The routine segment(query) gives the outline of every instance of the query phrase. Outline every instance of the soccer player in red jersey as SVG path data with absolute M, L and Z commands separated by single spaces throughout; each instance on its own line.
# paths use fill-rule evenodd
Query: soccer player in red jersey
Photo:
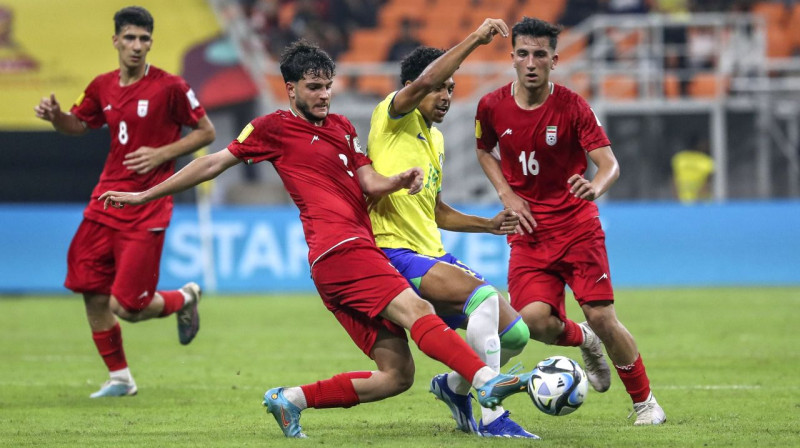
M 97 76 L 78 99 L 69 113 L 63 112 L 53 93 L 34 108 L 38 117 L 50 122 L 57 131 L 69 135 L 80 135 L 106 124 L 111 134 L 111 148 L 98 183 L 68 252 L 68 273 L 64 286 L 83 295 L 86 311 L 94 342 L 110 373 L 110 379 L 91 398 L 136 395 L 137 387 L 128 367 L 117 317 L 133 322 L 177 314 L 179 341 L 184 345 L 191 342 L 199 329 L 197 306 L 201 292 L 198 285 L 190 282 L 179 290 L 156 291 L 165 230 L 170 221 L 173 205 L 172 198 L 164 198 L 142 207 L 110 214 L 97 199 L 101 193 L 110 189 L 147 189 L 173 175 L 176 158 L 194 151 L 212 142 L 215 135 L 214 127 L 185 81 L 147 63 L 146 57 L 151 48 L 154 22 L 149 12 L 141 7 L 126 7 L 114 15 L 115 33 L 112 39 L 119 56 L 119 69 Z M 194 129 L 181 138 L 181 126 Z
M 601 393 L 610 387 L 610 371 L 604 359 L 600 340 L 604 343 L 621 379 L 632 399 L 637 416 L 636 425 L 661 424 L 667 418 L 652 394 L 645 368 L 633 337 L 617 319 L 603 232 L 594 200 L 606 192 L 619 175 L 619 167 L 601 125 L 585 100 L 568 89 L 550 82 L 549 75 L 559 60 L 555 51 L 560 28 L 540 20 L 526 17 L 512 27 L 512 58 L 517 80 L 484 96 L 479 102 L 476 118 L 477 158 L 505 206 L 520 216 L 519 232 L 508 237 L 511 248 L 508 278 L 512 306 L 519 311 L 528 326 L 532 338 L 550 344 L 581 347 L 590 383 Z M 565 284 L 570 286 L 588 322 L 578 324 L 568 319 L 565 312 Z M 598 169 L 592 180 L 585 179 L 587 153 Z
M 374 242 L 365 195 L 375 198 L 406 188 L 414 195 L 422 189 L 423 171 L 417 167 L 386 177 L 376 172 L 361 148 L 354 126 L 345 117 L 329 113 L 335 65 L 329 56 L 314 44 L 301 40 L 284 49 L 280 66 L 291 107 L 254 119 L 226 149 L 195 160 L 166 181 L 143 192 L 131 193 L 108 191 L 99 198 L 107 206 L 123 208 L 125 204 L 142 204 L 186 189 L 217 176 L 237 163 L 272 162 L 299 211 L 307 243 L 312 277 L 323 302 L 363 352 L 375 361 L 377 370 L 342 373 L 321 381 L 296 387 L 276 387 L 265 392 L 264 403 L 287 437 L 304 438 L 299 422 L 301 411 L 307 408 L 349 407 L 386 398 L 403 392 L 412 385 L 415 370 L 405 331 L 410 330 L 411 337 L 423 353 L 442 362 L 460 374 L 476 388 L 480 405 L 487 407 L 497 406 L 507 396 L 524 390 L 531 373 L 516 375 L 499 374 L 484 364 L 471 348 L 434 313 L 433 306 L 415 293 Z M 486 32 L 507 34 L 505 29 L 493 27 Z

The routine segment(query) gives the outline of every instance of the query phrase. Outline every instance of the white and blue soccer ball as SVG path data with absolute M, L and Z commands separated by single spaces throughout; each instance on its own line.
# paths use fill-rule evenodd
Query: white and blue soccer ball
M 552 356 L 538 363 L 527 384 L 527 391 L 535 406 L 544 413 L 555 416 L 561 416 L 569 414 L 578 409 L 584 401 L 588 390 L 588 383 L 585 372 L 575 360 L 562 356 Z

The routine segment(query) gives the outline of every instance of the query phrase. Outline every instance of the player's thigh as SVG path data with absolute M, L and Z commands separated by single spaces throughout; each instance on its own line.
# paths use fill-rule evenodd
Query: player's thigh
M 383 349 L 378 351 L 378 355 L 387 356 L 386 347 L 394 347 L 402 342 L 407 347 L 408 343 L 405 330 L 398 325 L 380 316 L 371 317 L 364 313 L 347 307 L 331 306 L 326 304 L 354 343 L 368 356 L 374 359 L 373 354 L 376 349 L 376 343 L 385 339 Z
M 160 261 L 165 235 L 165 231 L 118 231 L 115 240 L 115 257 L 117 261 L 117 273 L 114 280 L 111 293 L 120 305 L 127 311 L 137 312 L 146 308 L 153 299 L 158 284 Z
M 605 242 L 605 236 L 598 219 L 592 219 L 580 225 L 577 234 L 583 235 L 580 239 L 571 244 L 562 257 L 564 269 L 563 275 L 580 305 L 595 302 L 604 303 L 613 302 L 614 298 L 606 247 Z
M 108 227 L 89 220 L 83 220 L 71 241 L 67 256 L 67 263 L 68 271 L 64 286 L 75 292 L 107 295 L 111 293 L 111 288 L 116 270 L 113 249 L 113 240 L 114 230 Z
M 562 320 L 566 318 L 565 301 L 565 282 L 563 278 L 552 270 L 553 261 L 549 256 L 550 252 L 546 246 L 525 244 L 513 244 L 511 250 L 508 277 L 509 294 L 512 307 L 519 312 L 534 303 L 543 303 L 550 306 L 553 314 L 558 315 Z
M 442 261 L 437 263 L 423 276 L 419 287 L 422 297 L 431 302 L 434 306 L 438 314 L 455 314 L 463 312 L 464 305 L 475 289 L 485 284 L 483 280 L 477 278 L 459 266 Z

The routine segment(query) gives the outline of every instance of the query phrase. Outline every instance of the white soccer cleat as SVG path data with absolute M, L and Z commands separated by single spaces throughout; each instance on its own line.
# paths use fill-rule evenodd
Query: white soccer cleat
M 90 398 L 118 397 L 129 396 L 133 396 L 137 394 L 138 390 L 134 382 L 127 382 L 116 379 L 110 379 L 105 382 L 97 392 L 91 394 Z
M 665 412 L 657 402 L 652 392 L 644 402 L 638 403 L 634 403 L 634 410 L 637 414 L 637 418 L 633 425 L 639 426 L 646 425 L 658 425 L 664 423 L 666 420 Z
M 602 393 L 608 390 L 611 384 L 611 372 L 603 354 L 602 343 L 600 339 L 589 326 L 587 322 L 583 322 L 578 324 L 582 331 L 584 338 L 584 342 L 580 347 L 584 363 L 588 381 L 595 390 Z

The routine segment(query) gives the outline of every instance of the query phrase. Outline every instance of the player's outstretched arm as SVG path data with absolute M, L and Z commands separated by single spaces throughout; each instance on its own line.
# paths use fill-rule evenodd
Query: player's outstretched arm
M 215 129 L 211 121 L 207 116 L 203 116 L 198 122 L 191 132 L 180 139 L 167 145 L 156 148 L 143 146 L 132 152 L 125 155 L 125 159 L 123 165 L 139 174 L 145 174 L 163 163 L 193 152 L 212 143 L 215 137 Z
M 476 149 L 478 160 L 485 173 L 497 192 L 500 199 L 505 209 L 513 211 L 517 216 L 519 223 L 516 227 L 516 233 L 522 234 L 523 232 L 532 233 L 537 224 L 531 213 L 529 203 L 517 195 L 513 191 L 503 175 L 500 163 L 492 154 L 479 148 Z
M 487 18 L 481 25 L 461 42 L 433 62 L 412 82 L 404 87 L 396 94 L 391 106 L 391 112 L 393 116 L 406 114 L 414 110 L 428 93 L 440 87 L 446 80 L 452 76 L 469 54 L 481 45 L 489 44 L 495 35 L 499 34 L 504 37 L 508 37 L 509 29 L 504 20 Z
M 41 119 L 51 122 L 55 130 L 61 133 L 69 135 L 81 135 L 87 132 L 87 126 L 79 119 L 73 115 L 62 111 L 59 103 L 52 92 L 49 98 L 45 97 L 41 99 L 40 103 L 34 109 L 36 116 Z
M 418 193 L 422 188 L 424 177 L 424 173 L 422 169 L 417 167 L 412 168 L 392 176 L 386 177 L 379 173 L 370 165 L 364 165 L 357 170 L 357 174 L 362 191 L 371 198 L 375 198 L 390 194 L 401 189 L 408 189 L 408 194 L 412 195 Z
M 445 230 L 460 232 L 483 233 L 491 233 L 497 235 L 501 235 L 512 234 L 516 232 L 516 228 L 519 224 L 519 217 L 512 211 L 507 209 L 503 210 L 494 217 L 490 219 L 472 215 L 465 214 L 453 208 L 448 204 L 441 200 L 441 196 L 437 196 L 435 211 L 435 217 L 438 227 Z
M 580 174 L 574 174 L 568 180 L 568 186 L 570 189 L 570 193 L 576 197 L 590 201 L 594 201 L 607 191 L 619 177 L 620 173 L 619 165 L 610 147 L 606 146 L 589 152 L 589 156 L 598 168 L 594 178 L 590 181 L 586 179 Z
M 102 194 L 98 199 L 104 202 L 104 208 L 108 209 L 109 205 L 116 208 L 122 208 L 125 204 L 137 205 L 180 192 L 206 181 L 214 178 L 230 167 L 237 164 L 241 161 L 232 154 L 226 147 L 221 151 L 204 156 L 194 160 L 185 167 L 161 183 L 144 192 L 126 192 L 108 191 Z

